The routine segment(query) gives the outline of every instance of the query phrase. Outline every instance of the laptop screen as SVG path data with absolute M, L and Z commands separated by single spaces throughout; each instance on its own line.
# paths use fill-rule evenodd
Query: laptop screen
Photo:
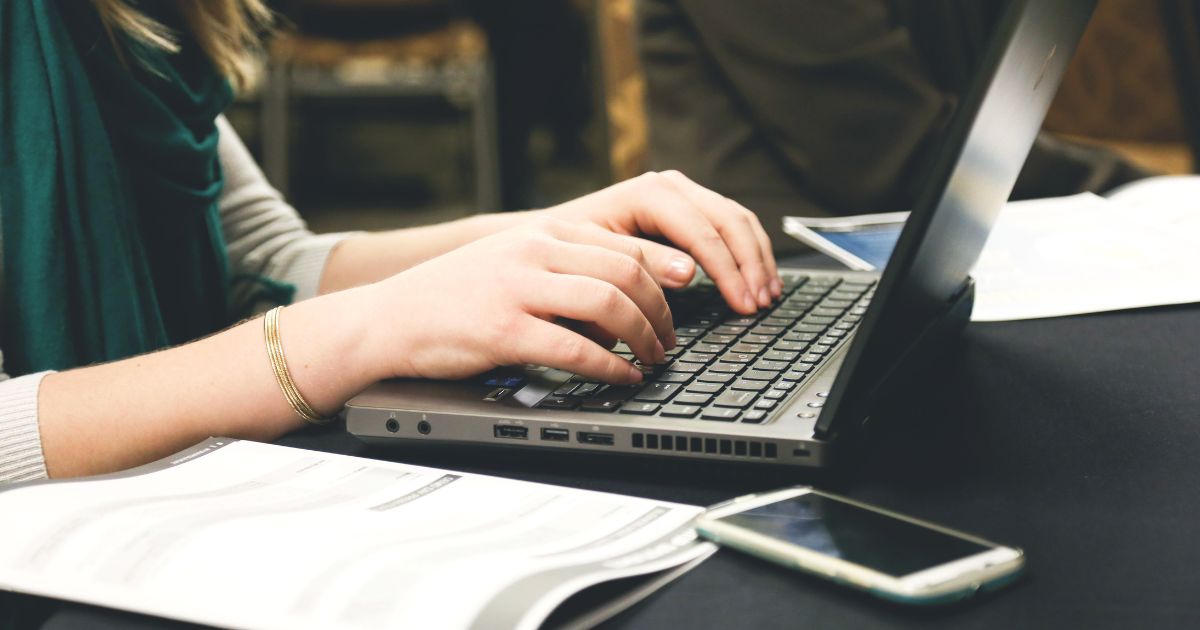
M 1093 11 L 1095 0 L 1019 0 L 1012 2 L 993 35 L 987 52 L 944 137 L 943 144 L 886 268 L 876 294 L 842 366 L 816 430 L 817 437 L 827 439 L 849 423 L 856 424 L 869 415 L 873 403 L 909 357 L 922 354 L 921 341 L 934 341 L 938 327 L 953 315 L 953 307 L 969 290 L 969 271 L 976 261 L 1026 158 L 1079 39 Z M 965 322 L 968 311 L 956 315 Z

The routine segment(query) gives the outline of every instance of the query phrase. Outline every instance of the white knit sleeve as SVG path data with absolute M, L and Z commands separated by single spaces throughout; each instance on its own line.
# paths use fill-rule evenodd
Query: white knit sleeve
M 298 214 L 269 183 L 233 128 L 223 116 L 217 122 L 220 134 L 219 156 L 224 175 L 224 189 L 220 199 L 220 213 L 233 282 L 232 301 L 238 311 L 244 314 L 270 306 L 258 300 L 263 284 L 254 282 L 256 278 L 289 284 L 295 287 L 294 301 L 299 301 L 316 295 L 320 278 L 332 249 L 352 233 L 316 235 L 309 231 Z
M 38 421 L 38 393 L 42 378 L 51 372 L 42 372 L 13 378 L 0 373 L 0 484 L 45 478 L 47 474 L 44 459 Z

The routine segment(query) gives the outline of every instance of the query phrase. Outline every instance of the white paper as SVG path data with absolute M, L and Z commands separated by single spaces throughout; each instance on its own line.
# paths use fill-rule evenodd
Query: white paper
M 1074 196 L 1007 203 L 1002 211 L 972 273 L 977 283 L 972 321 L 1000 321 L 1043 318 L 1166 305 L 1200 302 L 1200 176 L 1171 176 L 1146 179 L 1123 187 L 1106 198 L 1087 193 Z M 784 226 L 796 237 L 854 268 L 871 268 L 855 264 L 858 258 L 804 228 L 802 224 L 817 225 L 819 221 L 786 217 Z M 904 217 L 906 212 L 837 219 L 836 226 L 845 227 L 860 221 L 870 224 Z
M 1007 203 L 972 274 L 977 284 L 973 321 L 999 321 L 1062 316 L 1200 301 L 1200 197 L 1160 199 L 1147 203 L 1135 203 L 1131 197 L 1110 200 L 1086 193 L 1070 197 Z
M 690 524 L 701 508 L 255 443 L 218 439 L 168 467 L 123 478 L 35 484 L 0 492 L 0 588 L 220 626 L 259 628 L 535 628 L 568 596 L 602 581 L 669 569 L 710 555 L 715 547 L 697 540 Z

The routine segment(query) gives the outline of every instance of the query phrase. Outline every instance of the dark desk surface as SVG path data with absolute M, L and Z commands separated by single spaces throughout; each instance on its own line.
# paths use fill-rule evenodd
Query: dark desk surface
M 371 450 L 333 428 L 288 436 L 281 443 L 315 449 L 379 457 L 704 505 L 739 494 L 805 482 L 1026 549 L 1028 576 L 1012 588 L 961 606 L 927 610 L 895 606 L 725 550 L 662 591 L 606 624 L 613 628 L 713 627 L 916 627 L 991 628 L 1036 627 L 1200 627 L 1200 319 L 1200 307 L 1190 306 L 1036 321 L 971 325 L 941 370 L 912 403 L 877 418 L 877 432 L 861 444 L 853 461 L 831 475 L 790 471 L 677 465 L 646 459 L 602 459 L 564 454 L 541 457 L 506 451 L 439 453 Z M 161 627 L 169 622 L 81 606 L 10 596 L 8 609 L 26 608 L 19 625 L 44 624 L 45 628 Z

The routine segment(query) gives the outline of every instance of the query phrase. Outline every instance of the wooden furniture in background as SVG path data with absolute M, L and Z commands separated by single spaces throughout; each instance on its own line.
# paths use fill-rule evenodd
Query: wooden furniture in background
M 476 24 L 466 19 L 453 19 L 430 30 L 359 39 L 306 33 L 299 29 L 279 34 L 272 42 L 266 79 L 261 97 L 263 164 L 267 176 L 278 189 L 287 191 L 289 175 L 289 155 L 294 140 L 289 118 L 295 99 L 440 97 L 471 115 L 477 208 L 482 213 L 499 209 L 499 173 L 494 79 L 485 34 Z M 444 4 L 446 0 L 304 0 L 291 2 L 298 11 L 315 7 L 325 11 L 350 12 L 398 5 L 423 7 Z

